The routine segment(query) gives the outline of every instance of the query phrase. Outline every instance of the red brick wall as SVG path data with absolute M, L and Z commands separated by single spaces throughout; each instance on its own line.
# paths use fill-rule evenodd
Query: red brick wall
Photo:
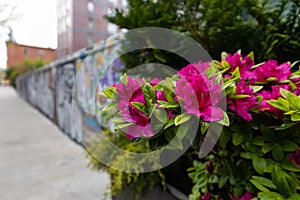
M 8 42 L 6 43 L 7 47 L 7 66 L 8 68 L 13 66 L 18 65 L 23 63 L 24 59 L 35 60 L 40 57 L 44 62 L 50 62 L 55 60 L 56 58 L 56 50 L 48 48 L 43 48 L 31 46 L 17 44 L 13 42 Z

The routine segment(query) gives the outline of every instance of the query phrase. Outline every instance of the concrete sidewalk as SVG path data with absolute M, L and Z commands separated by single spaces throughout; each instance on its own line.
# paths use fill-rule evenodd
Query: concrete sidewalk
M 107 174 L 93 171 L 86 167 L 87 161 L 84 157 L 84 150 L 70 140 L 52 124 L 41 114 L 28 105 L 16 94 L 15 90 L 9 87 L 0 86 L 0 199 L 5 200 L 101 200 L 104 194 L 106 187 L 109 182 L 109 178 Z

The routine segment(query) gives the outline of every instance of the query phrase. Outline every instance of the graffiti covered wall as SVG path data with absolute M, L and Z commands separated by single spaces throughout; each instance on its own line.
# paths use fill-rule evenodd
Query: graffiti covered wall
M 113 65 L 118 69 L 122 69 L 124 67 L 116 57 L 116 53 L 120 47 L 120 38 L 116 37 L 112 37 L 105 41 L 95 45 L 94 49 L 90 50 L 81 50 L 67 57 L 44 67 L 20 76 L 16 79 L 17 89 L 21 97 L 39 110 L 52 121 L 66 134 L 77 143 L 81 144 L 91 131 L 98 131 L 99 124 L 96 119 L 96 112 L 97 108 L 102 106 L 96 94 L 102 91 L 108 86 L 116 82 L 121 75 L 118 71 L 111 70 L 112 68 L 106 66 Z

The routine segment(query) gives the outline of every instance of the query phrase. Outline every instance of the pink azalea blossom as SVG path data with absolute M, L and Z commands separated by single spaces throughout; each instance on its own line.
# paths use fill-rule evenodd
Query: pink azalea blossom
M 198 198 L 198 200 L 211 200 L 211 195 L 208 191 L 208 193 L 204 193 L 203 196 Z
M 298 150 L 296 150 L 291 156 L 290 154 L 289 160 L 294 163 L 300 168 L 300 151 Z
M 146 137 L 150 137 L 154 135 L 152 128 L 150 123 L 151 121 L 147 115 L 139 110 L 130 103 L 134 102 L 138 102 L 142 104 L 147 108 L 147 106 L 143 92 L 141 87 L 137 79 L 134 80 L 130 77 L 128 77 L 128 81 L 127 85 L 123 84 L 124 83 L 119 83 L 113 86 L 117 89 L 118 97 L 119 95 L 118 109 L 121 111 L 122 117 L 126 122 L 134 123 L 128 127 L 126 131 L 126 135 L 129 139 L 133 139 L 142 136 Z M 163 91 L 159 91 L 155 90 L 157 100 L 167 101 Z M 153 87 L 161 81 L 158 79 L 154 79 L 150 81 L 150 82 Z M 172 118 L 174 115 L 173 111 L 167 110 L 169 118 Z M 140 83 L 144 83 L 143 79 L 139 79 Z
M 204 73 L 210 66 L 209 62 L 203 62 L 199 61 L 198 63 L 190 64 L 183 68 L 179 71 L 179 74 L 183 76 L 188 77 L 195 75 L 196 75 L 196 76 Z
M 253 81 L 258 82 L 264 82 L 262 83 L 268 82 L 267 79 L 273 78 L 275 79 L 271 82 L 276 83 L 285 80 L 289 79 L 288 78 L 291 74 L 291 68 L 289 63 L 284 63 L 278 66 L 277 61 L 275 60 L 270 60 L 255 69 L 254 70 L 255 80 Z
M 253 89 L 246 85 L 244 81 L 240 81 L 236 86 L 236 95 L 249 95 L 249 97 L 243 98 L 230 99 L 230 109 L 234 111 L 240 116 L 247 121 L 251 121 L 252 120 L 252 116 L 248 111 L 253 108 L 257 106 L 258 102 L 257 98 L 254 95 Z
M 230 200 L 250 200 L 256 197 L 257 197 L 257 195 L 249 192 L 246 192 L 243 196 L 239 198 L 240 197 L 235 197 L 231 195 L 230 198 Z
M 181 76 L 180 80 L 176 82 L 176 86 L 175 91 L 176 95 L 182 98 L 184 102 L 184 108 L 188 114 L 193 114 L 201 118 L 205 121 L 216 121 L 221 120 L 223 116 L 222 109 L 218 107 L 222 97 L 221 92 L 221 85 L 215 84 L 204 75 L 200 73 L 197 69 L 200 68 L 200 63 L 197 68 L 193 65 L 189 65 L 184 68 L 177 73 Z
M 128 77 L 128 81 L 127 85 L 123 84 L 122 82 L 115 85 L 119 97 L 118 108 L 121 111 L 123 119 L 128 122 L 132 122 L 133 124 L 128 127 L 126 131 L 126 135 L 129 139 L 133 139 L 138 137 L 141 136 L 149 137 L 153 136 L 153 132 L 151 127 L 150 124 L 150 120 L 147 115 L 138 110 L 136 107 L 131 104 L 131 102 L 137 102 L 141 103 L 145 105 L 146 103 L 144 97 L 144 95 L 137 79 L 134 80 L 130 77 Z M 138 80 L 142 83 L 144 83 L 142 79 Z
M 251 67 L 254 66 L 254 61 L 248 56 L 243 57 L 241 54 L 237 53 L 233 54 L 235 55 L 229 54 L 227 54 L 227 56 L 225 59 L 225 60 L 231 67 L 229 71 L 230 72 L 232 72 L 236 70 L 236 68 L 239 68 L 239 70 L 241 78 L 242 79 L 252 80 L 254 77 L 253 73 L 252 72 Z
M 247 192 L 238 200 L 250 200 L 256 197 L 258 195 L 254 194 L 250 193 L 251 192 Z
M 209 174 L 213 174 L 214 168 L 214 166 L 212 162 L 210 161 L 209 160 L 205 168 L 206 170 Z

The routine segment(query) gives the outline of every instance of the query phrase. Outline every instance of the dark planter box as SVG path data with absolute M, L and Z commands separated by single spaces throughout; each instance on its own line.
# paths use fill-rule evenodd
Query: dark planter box
M 184 194 L 175 188 L 168 184 L 167 185 L 167 189 L 166 191 L 161 188 L 162 187 L 156 186 L 155 187 L 146 189 L 142 196 L 139 197 L 138 200 L 188 200 L 188 197 Z M 112 200 L 131 200 L 135 199 L 133 197 L 132 191 L 128 190 L 126 191 L 124 191 L 121 195 L 113 197 Z

